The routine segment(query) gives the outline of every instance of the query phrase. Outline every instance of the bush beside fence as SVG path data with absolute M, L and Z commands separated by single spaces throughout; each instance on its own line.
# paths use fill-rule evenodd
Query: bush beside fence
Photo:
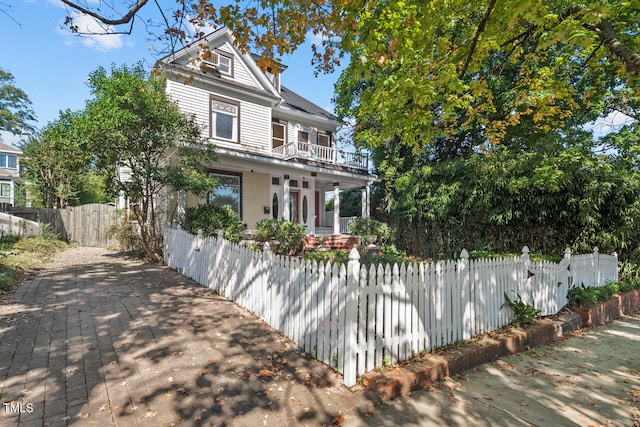
M 486 260 L 470 260 L 464 249 L 458 261 L 365 267 L 360 264 L 358 252 L 352 249 L 347 266 L 273 255 L 267 243 L 262 252 L 228 242 L 220 237 L 203 237 L 166 225 L 164 254 L 167 265 L 244 307 L 287 336 L 305 351 L 342 373 L 347 386 L 355 385 L 357 376 L 386 364 L 410 359 L 414 353 L 428 351 L 508 325 L 514 318 L 513 313 L 504 304 L 504 294 L 515 300 L 519 295 L 524 302 L 540 309 L 542 315 L 554 315 L 567 303 L 567 291 L 572 284 L 598 285 L 617 280 L 617 257 L 599 254 L 597 248 L 592 254 L 572 256 L 568 249 L 561 263 L 545 261 L 531 261 L 526 246 L 521 257 Z

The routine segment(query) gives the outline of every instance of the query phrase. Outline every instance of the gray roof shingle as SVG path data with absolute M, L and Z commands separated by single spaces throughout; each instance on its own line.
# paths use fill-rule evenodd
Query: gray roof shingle
M 335 121 L 339 120 L 336 116 L 299 95 L 282 85 L 280 93 L 284 100 L 283 105 L 294 110 L 324 117 Z

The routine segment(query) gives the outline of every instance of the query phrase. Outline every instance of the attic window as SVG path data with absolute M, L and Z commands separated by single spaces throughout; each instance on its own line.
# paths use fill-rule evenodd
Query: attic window
M 233 63 L 232 58 L 221 54 L 218 54 L 218 71 L 222 74 L 232 76 L 233 72 Z
M 202 70 L 206 72 L 209 71 L 214 71 L 219 73 L 225 75 L 233 77 L 233 57 L 224 53 L 216 51 L 211 53 L 208 58 L 202 61 L 201 66 Z

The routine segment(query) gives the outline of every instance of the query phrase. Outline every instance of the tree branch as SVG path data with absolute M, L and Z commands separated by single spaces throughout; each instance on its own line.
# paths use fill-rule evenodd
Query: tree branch
M 624 63 L 628 71 L 634 73 L 640 72 L 640 55 L 625 45 L 619 40 L 611 22 L 603 17 L 597 27 L 600 31 L 600 39 L 602 43 L 613 55 L 617 59 Z
M 86 15 L 90 16 L 99 21 L 107 25 L 120 25 L 128 23 L 133 19 L 140 9 L 148 3 L 148 0 L 139 0 L 131 7 L 129 11 L 120 18 L 114 19 L 110 19 L 98 13 L 92 11 L 77 4 L 73 1 L 69 0 L 61 0 L 64 4 Z
M 480 22 L 477 28 L 476 32 L 472 41 L 471 46 L 466 58 L 463 66 L 459 73 L 459 77 L 462 78 L 466 72 L 470 64 L 480 36 L 484 30 L 488 21 L 492 11 L 496 4 L 497 0 L 491 0 L 488 6 L 484 16 Z

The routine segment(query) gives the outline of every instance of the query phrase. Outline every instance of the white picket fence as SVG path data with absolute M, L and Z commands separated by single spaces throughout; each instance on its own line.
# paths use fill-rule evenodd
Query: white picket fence
M 572 256 L 568 249 L 561 263 L 530 261 L 526 246 L 521 257 L 486 260 L 469 260 L 465 249 L 458 261 L 394 265 L 361 266 L 358 252 L 352 249 L 347 265 L 305 261 L 294 257 L 275 256 L 270 252 L 267 244 L 261 253 L 220 238 L 196 236 L 171 226 L 165 226 L 164 258 L 167 265 L 246 308 L 291 339 L 305 351 L 342 373 L 345 385 L 354 386 L 358 376 L 385 364 L 410 359 L 414 353 L 426 351 L 493 330 L 509 324 L 515 317 L 505 303 L 505 293 L 514 301 L 520 296 L 525 303 L 532 304 L 545 315 L 556 314 L 566 303 L 570 283 L 598 286 L 617 279 L 617 257 L 598 254 L 597 247 L 593 254 Z

